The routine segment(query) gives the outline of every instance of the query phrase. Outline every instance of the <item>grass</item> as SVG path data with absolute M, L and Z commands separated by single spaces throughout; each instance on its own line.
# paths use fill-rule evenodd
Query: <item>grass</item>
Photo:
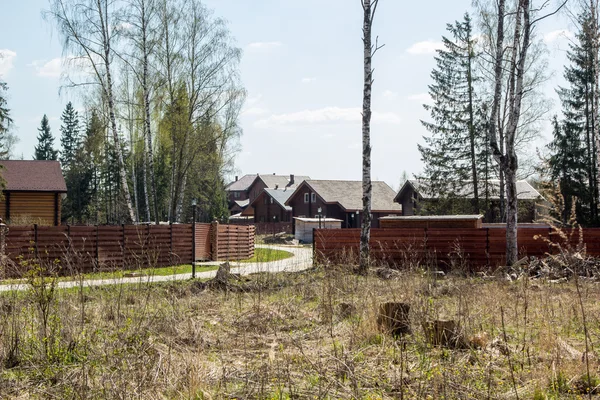
M 293 257 L 293 253 L 287 251 L 269 248 L 258 247 L 255 250 L 254 256 L 252 258 L 244 260 L 240 260 L 239 262 L 244 263 L 260 263 L 277 261 Z
M 350 268 L 330 266 L 300 273 L 258 274 L 250 276 L 241 292 L 206 290 L 195 281 L 133 284 L 62 290 L 41 290 L 49 285 L 23 292 L 0 293 L 0 392 L 3 398 L 166 398 L 211 399 L 230 398 L 287 399 L 307 398 L 340 399 L 481 399 L 512 398 L 529 399 L 575 399 L 587 397 L 586 389 L 595 393 L 599 384 L 600 284 L 588 281 L 557 283 L 525 278 L 519 281 L 453 276 L 440 280 L 420 270 L 401 272 L 397 279 L 383 280 L 374 274 L 364 277 L 351 274 Z M 454 319 L 460 327 L 463 337 L 479 344 L 464 348 L 432 347 L 421 326 L 432 319 Z M 380 303 L 401 302 L 410 304 L 411 335 L 395 338 L 378 329 L 377 316 Z M 585 350 L 584 320 L 580 304 L 584 307 L 591 350 L 589 387 L 582 355 Z

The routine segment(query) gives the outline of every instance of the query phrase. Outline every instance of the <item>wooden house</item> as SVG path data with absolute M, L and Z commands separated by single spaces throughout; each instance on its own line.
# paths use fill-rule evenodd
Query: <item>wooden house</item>
M 59 161 L 15 160 L 2 160 L 0 174 L 4 181 L 3 198 L 0 202 L 0 217 L 7 223 L 23 224 L 60 225 L 61 219 L 61 204 L 62 198 L 68 192 Z
M 427 180 L 415 180 L 411 179 L 406 181 L 393 200 L 401 204 L 404 216 L 421 215 L 452 215 L 471 214 L 473 209 L 472 202 L 474 198 L 472 184 L 466 183 L 460 185 L 454 184 L 456 188 L 453 194 L 442 194 L 432 188 Z M 539 206 L 545 202 L 540 193 L 525 180 L 518 180 L 517 185 L 517 192 L 519 212 L 518 218 L 519 222 L 532 222 L 536 219 Z M 500 180 L 487 180 L 488 194 L 487 200 L 483 194 L 483 189 L 485 182 L 480 183 L 479 195 L 480 203 L 485 222 L 493 222 L 500 219 Z
M 227 193 L 229 205 L 230 214 L 250 218 L 254 216 L 254 209 L 251 205 L 256 199 L 265 189 L 286 190 L 292 191 L 303 181 L 310 178 L 307 176 L 296 176 L 293 174 L 287 175 L 265 174 L 257 174 L 255 175 L 246 175 L 239 179 L 235 176 L 235 181 L 227 185 L 225 189 Z M 260 217 L 254 219 L 255 222 L 260 222 Z
M 307 180 L 300 184 L 285 204 L 291 206 L 293 217 L 310 218 L 316 218 L 320 216 L 324 218 L 332 218 L 341 220 L 343 228 L 359 228 L 362 216 L 362 181 L 326 180 Z M 379 228 L 379 218 L 390 215 L 402 215 L 402 207 L 393 201 L 395 194 L 394 190 L 383 181 L 372 181 L 372 227 Z

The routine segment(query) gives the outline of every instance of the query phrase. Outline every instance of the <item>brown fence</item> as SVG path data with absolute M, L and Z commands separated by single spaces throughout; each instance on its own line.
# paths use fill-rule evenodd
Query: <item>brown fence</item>
M 410 263 L 421 263 L 428 262 L 437 264 L 439 268 L 450 269 L 459 262 L 473 270 L 480 270 L 501 265 L 505 262 L 506 232 L 505 228 L 462 229 L 371 229 L 371 238 L 370 243 L 371 255 L 376 261 L 401 267 Z M 314 247 L 316 261 L 340 262 L 345 261 L 355 262 L 359 251 L 360 229 L 316 229 L 315 234 Z M 550 243 L 564 243 L 559 235 L 548 228 L 519 228 L 518 234 L 520 256 L 541 256 L 557 251 Z M 583 237 L 588 255 L 600 256 L 600 228 L 583 229 Z M 573 245 L 580 239 L 576 231 L 572 237 Z
M 252 225 L 243 226 L 235 225 L 228 225 L 214 224 L 217 228 L 216 243 L 212 246 L 217 249 L 216 259 L 221 260 L 234 260 L 247 259 L 254 256 L 255 239 L 255 227 Z
M 11 262 L 7 263 L 8 268 L 3 274 L 8 277 L 19 276 L 22 262 L 31 261 L 56 264 L 61 273 L 83 272 L 158 267 L 190 263 L 194 260 L 234 260 L 250 258 L 254 255 L 254 226 L 233 226 L 221 225 L 216 224 L 196 224 L 195 229 L 193 224 L 96 226 L 4 226 L 3 242 L 0 247 Z

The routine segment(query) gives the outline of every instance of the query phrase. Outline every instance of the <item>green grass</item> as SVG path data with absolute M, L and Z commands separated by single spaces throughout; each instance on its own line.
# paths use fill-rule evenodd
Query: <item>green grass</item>
M 254 255 L 251 259 L 241 260 L 238 262 L 245 263 L 270 262 L 277 261 L 293 257 L 293 253 L 287 251 L 268 248 L 256 248 Z

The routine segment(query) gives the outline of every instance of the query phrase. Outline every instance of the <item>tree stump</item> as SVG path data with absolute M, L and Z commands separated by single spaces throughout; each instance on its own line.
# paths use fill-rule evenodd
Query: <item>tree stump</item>
M 389 302 L 380 304 L 379 309 L 379 313 L 377 319 L 377 323 L 378 327 L 381 332 L 388 333 L 394 336 L 399 336 L 411 333 L 410 323 L 409 319 L 410 305 L 405 303 Z
M 341 319 L 345 319 L 351 317 L 355 315 L 357 311 L 355 306 L 353 304 L 347 303 L 342 303 L 338 304 L 338 312 L 339 316 Z
M 230 266 L 229 262 L 226 262 L 222 264 L 221 263 L 218 269 L 215 277 L 214 280 L 215 283 L 225 286 L 228 284 L 231 277 Z
M 461 333 L 458 326 L 454 320 L 435 320 L 424 323 L 424 330 L 429 343 L 435 346 L 441 346 L 453 348 L 461 347 L 465 344 Z

